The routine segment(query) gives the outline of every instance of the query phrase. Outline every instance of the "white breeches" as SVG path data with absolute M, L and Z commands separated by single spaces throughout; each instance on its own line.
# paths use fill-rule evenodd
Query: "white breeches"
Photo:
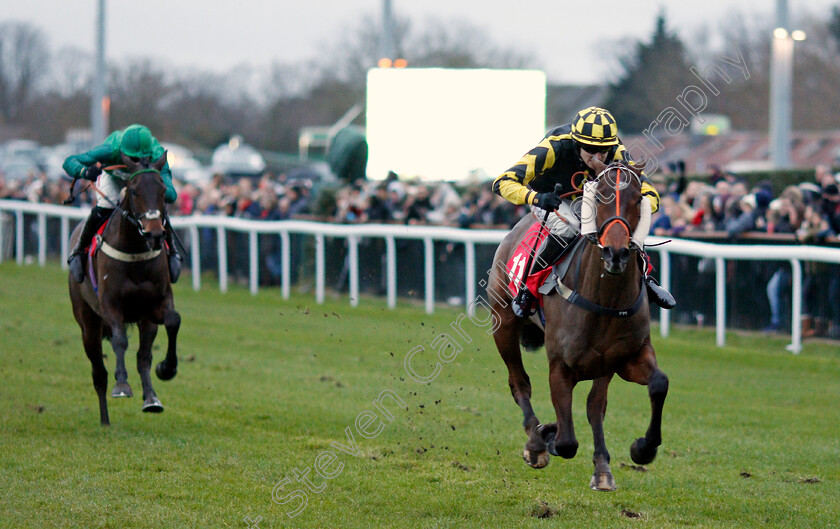
M 551 212 L 545 222 L 549 232 L 564 239 L 570 239 L 577 236 L 580 231 L 580 219 L 579 215 L 580 211 L 576 204 L 564 198 L 556 212 Z M 531 211 L 537 220 L 541 222 L 545 219 L 546 211 L 540 207 L 531 205 Z
M 103 171 L 98 177 L 96 183 L 97 188 L 101 191 L 102 195 L 97 194 L 97 206 L 103 208 L 112 209 L 119 204 L 121 197 L 121 192 L 125 185 L 123 181 Z

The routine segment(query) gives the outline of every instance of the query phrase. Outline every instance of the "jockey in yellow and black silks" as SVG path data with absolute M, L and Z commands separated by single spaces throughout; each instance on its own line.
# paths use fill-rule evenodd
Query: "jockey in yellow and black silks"
M 552 264 L 580 233 L 580 218 L 571 201 L 555 193 L 555 184 L 561 184 L 563 193 L 568 193 L 583 184 L 579 178 L 572 182 L 574 174 L 582 172 L 591 175 L 594 170 L 591 164 L 594 159 L 606 164 L 619 161 L 632 164 L 629 154 L 619 138 L 616 121 L 608 111 L 597 107 L 590 107 L 577 113 L 573 122 L 550 130 L 539 144 L 526 153 L 516 164 L 495 179 L 492 185 L 493 191 L 514 204 L 529 204 L 534 216 L 545 223 L 551 234 L 539 255 L 534 258 L 530 273 L 534 273 Z M 647 273 L 649 266 L 645 266 L 645 279 L 650 299 L 663 308 L 669 309 L 675 306 L 674 298 Z M 533 313 L 535 297 L 528 289 L 522 279 L 519 292 L 512 303 L 513 312 L 520 317 L 526 317 Z M 641 190 L 653 212 L 657 211 L 660 197 L 650 181 L 643 174 Z M 547 215 L 547 212 L 556 210 L 558 215 Z
M 100 192 L 96 204 L 85 223 L 77 243 L 71 252 L 68 260 L 71 276 L 80 284 L 84 279 L 84 252 L 99 228 L 109 218 L 120 199 L 120 194 L 126 182 L 111 170 L 102 170 L 121 164 L 121 154 L 136 160 L 147 158 L 152 162 L 159 160 L 165 151 L 146 126 L 135 124 L 111 133 L 102 144 L 86 152 L 70 156 L 64 161 L 63 168 L 70 177 L 97 181 L 97 188 Z M 172 230 L 167 217 L 166 224 L 166 234 L 169 256 L 170 280 L 173 283 L 177 281 L 181 268 L 181 258 L 178 254 L 172 239 Z M 177 194 L 172 182 L 171 171 L 167 162 L 160 172 L 166 189 L 164 196 L 165 202 L 169 204 L 176 202 Z

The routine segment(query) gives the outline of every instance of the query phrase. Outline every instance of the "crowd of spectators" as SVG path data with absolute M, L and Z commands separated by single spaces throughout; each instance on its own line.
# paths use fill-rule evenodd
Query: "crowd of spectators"
M 746 233 L 787 234 L 802 243 L 821 243 L 840 234 L 840 191 L 837 177 L 825 166 L 816 166 L 814 181 L 798 183 L 777 191 L 769 181 L 761 181 L 750 187 L 744 179 L 716 168 L 706 180 L 687 181 L 681 174 L 670 180 L 655 174 L 652 179 L 662 198 L 660 211 L 654 217 L 651 227 L 651 234 L 666 236 L 702 236 L 703 232 L 723 234 L 732 239 Z
M 515 206 L 493 193 L 488 182 L 456 186 L 449 183 L 429 183 L 418 180 L 401 180 L 392 172 L 385 181 L 364 180 L 352 183 L 325 183 L 306 178 L 290 178 L 283 174 L 266 173 L 260 178 L 246 177 L 234 179 L 218 173 L 202 185 L 175 181 L 179 198 L 170 211 L 172 215 L 220 215 L 259 220 L 281 220 L 295 218 L 312 218 L 341 223 L 388 223 L 503 228 L 512 226 L 526 211 L 523 206 Z M 815 181 L 797 183 L 776 191 L 768 180 L 750 186 L 743 178 L 717 168 L 704 180 L 687 180 L 681 172 L 654 173 L 650 178 L 661 195 L 661 207 L 652 219 L 651 234 L 665 236 L 701 236 L 705 233 L 735 238 L 745 233 L 788 234 L 801 242 L 820 243 L 840 233 L 840 174 L 834 176 L 827 166 L 816 166 Z M 42 174 L 33 174 L 27 180 L 7 181 L 0 173 L 0 197 L 35 202 L 62 203 L 69 195 L 69 182 L 51 180 Z M 95 202 L 94 190 L 87 189 L 78 193 L 74 205 L 89 206 Z M 85 182 L 77 182 L 77 191 L 85 187 Z
M 267 173 L 260 177 L 231 178 L 218 173 L 201 185 L 174 180 L 179 200 L 169 209 L 172 215 L 220 215 L 259 220 L 307 219 L 343 223 L 381 223 L 435 225 L 468 228 L 510 228 L 527 210 L 522 206 L 515 206 L 493 193 L 487 180 L 466 185 L 400 179 L 393 173 L 383 181 L 365 180 L 349 183 Z M 673 166 L 649 176 L 661 195 L 661 207 L 652 219 L 651 234 L 668 237 L 735 239 L 742 236 L 808 244 L 836 243 L 840 228 L 840 175 L 834 175 L 827 166 L 816 166 L 814 181 L 801 182 L 776 190 L 768 180 L 750 185 L 738 175 L 715 168 L 703 179 L 687 179 L 681 167 Z M 0 173 L 0 198 L 60 204 L 69 196 L 69 181 L 50 180 L 44 175 L 31 175 L 28 179 L 8 181 Z M 790 266 L 781 266 L 772 276 L 766 286 L 771 315 L 767 330 L 780 330 L 783 313 L 782 293 L 790 283 Z M 828 280 L 832 307 L 836 305 L 836 333 L 840 338 L 840 278 L 832 273 Z M 75 206 L 92 206 L 96 198 L 92 189 L 83 190 L 85 182 L 78 182 Z M 814 287 L 814 263 L 807 263 L 803 288 L 805 299 Z
M 266 173 L 258 178 L 250 177 L 232 178 L 218 173 L 203 185 L 174 181 L 179 197 L 170 210 L 170 215 L 220 215 L 259 220 L 282 220 L 296 218 L 309 218 L 342 223 L 387 223 L 435 225 L 459 227 L 511 227 L 525 212 L 524 207 L 516 207 L 493 193 L 487 182 L 457 187 L 447 183 L 427 183 L 420 180 L 403 181 L 392 174 L 384 181 L 365 180 L 352 183 L 325 182 L 306 178 L 290 178 L 284 174 Z M 69 194 L 69 181 L 49 181 L 45 175 L 33 175 L 23 181 L 6 181 L 0 173 L 0 199 L 4 198 L 49 203 L 62 203 Z M 81 181 L 76 184 L 77 196 L 73 203 L 78 206 L 91 206 L 95 201 L 94 192 Z

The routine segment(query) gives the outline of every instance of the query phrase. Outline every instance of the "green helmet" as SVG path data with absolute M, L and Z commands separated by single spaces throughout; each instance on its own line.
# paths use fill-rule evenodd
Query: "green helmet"
M 615 145 L 619 143 L 617 135 L 617 127 L 615 119 L 608 111 L 598 107 L 590 107 L 579 112 L 572 123 L 571 132 L 572 137 L 578 142 L 590 145 L 599 146 L 606 146 Z
M 123 132 L 120 144 L 120 151 L 128 157 L 144 158 L 152 156 L 153 137 L 149 129 L 143 125 L 135 124 L 126 128 Z

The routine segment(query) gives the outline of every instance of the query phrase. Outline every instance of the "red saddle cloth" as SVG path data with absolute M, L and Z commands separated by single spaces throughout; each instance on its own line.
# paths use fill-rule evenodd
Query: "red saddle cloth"
M 109 222 L 107 221 L 101 225 L 95 234 L 100 237 L 94 236 L 89 245 L 87 250 L 88 256 L 90 258 L 95 254 L 98 247 L 99 240 L 103 233 Z M 92 268 L 91 259 L 89 259 L 88 262 Z
M 533 261 L 543 242 L 549 234 L 549 230 L 536 221 L 528 229 L 507 263 L 507 268 L 510 280 L 508 287 L 514 297 L 518 292 L 522 277 L 530 271 L 530 266 Z M 526 277 L 525 283 L 531 293 L 537 297 L 538 301 L 542 306 L 542 297 L 538 292 L 539 287 L 544 283 L 551 271 L 551 266 Z

